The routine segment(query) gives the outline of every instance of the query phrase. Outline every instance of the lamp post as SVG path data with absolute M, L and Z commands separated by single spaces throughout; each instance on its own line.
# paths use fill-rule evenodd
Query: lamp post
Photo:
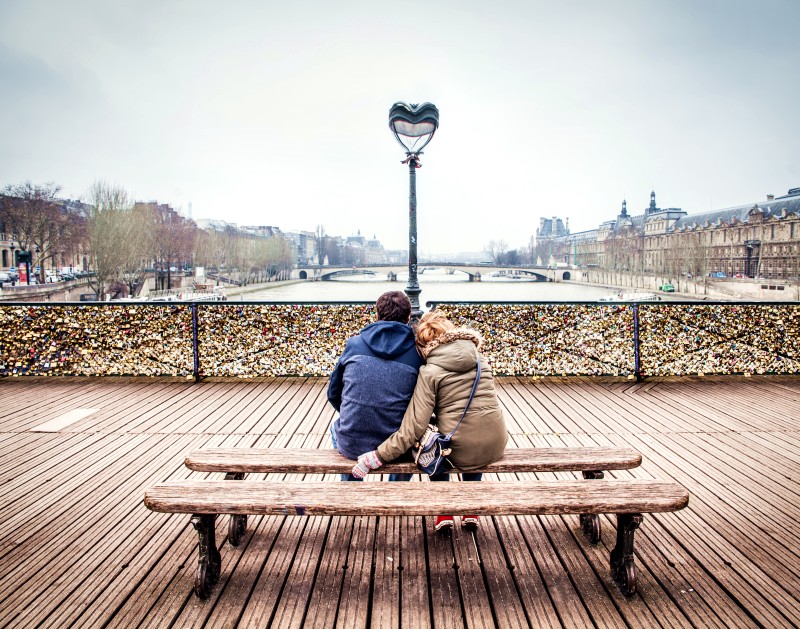
M 416 169 L 421 166 L 419 159 L 423 149 L 430 141 L 439 125 L 439 111 L 432 103 L 424 103 L 420 105 L 397 102 L 390 108 L 389 125 L 398 142 L 405 148 L 407 158 L 402 163 L 408 163 L 410 180 L 409 197 L 409 279 L 405 291 L 412 305 L 411 322 L 416 323 L 422 314 L 419 302 L 420 289 L 417 277 L 417 233 L 416 210 Z

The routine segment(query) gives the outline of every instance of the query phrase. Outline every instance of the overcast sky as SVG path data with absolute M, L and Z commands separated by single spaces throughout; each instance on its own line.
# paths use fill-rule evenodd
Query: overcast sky
M 322 224 L 330 235 L 375 235 L 390 249 L 408 246 L 408 173 L 403 152 L 387 128 L 388 111 L 394 101 L 433 102 L 440 110 L 440 128 L 424 154 L 417 178 L 419 253 L 481 250 L 490 239 L 506 240 L 512 248 L 526 244 L 543 216 L 567 218 L 572 232 L 590 229 L 615 216 L 624 197 L 631 213 L 642 213 L 654 188 L 659 207 L 679 207 L 691 213 L 756 202 L 800 184 L 800 0 L 576 0 L 331 1 L 79 0 L 0 0 L 0 184 L 57 182 L 66 196 L 81 199 L 96 178 L 118 183 L 140 200 L 157 200 L 199 217 L 309 231 Z

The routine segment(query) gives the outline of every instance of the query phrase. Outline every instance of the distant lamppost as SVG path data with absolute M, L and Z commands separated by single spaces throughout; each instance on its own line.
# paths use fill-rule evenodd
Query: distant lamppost
M 438 127 L 439 121 L 439 111 L 432 103 L 424 103 L 420 105 L 397 102 L 391 107 L 389 115 L 389 125 L 399 143 L 405 148 L 407 158 L 401 163 L 407 163 L 409 167 L 410 184 L 409 201 L 409 279 L 405 291 L 412 305 L 412 322 L 417 322 L 422 314 L 419 303 L 420 288 L 417 277 L 417 233 L 416 210 L 416 169 L 420 167 L 419 157 L 422 153 L 422 149 L 429 143 Z

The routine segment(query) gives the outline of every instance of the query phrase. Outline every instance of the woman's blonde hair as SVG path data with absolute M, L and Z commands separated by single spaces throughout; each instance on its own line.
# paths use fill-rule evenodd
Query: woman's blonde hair
M 420 350 L 434 340 L 451 330 L 455 329 L 455 325 L 447 319 L 446 315 L 442 311 L 434 310 L 427 313 L 422 316 L 416 330 L 416 345 Z

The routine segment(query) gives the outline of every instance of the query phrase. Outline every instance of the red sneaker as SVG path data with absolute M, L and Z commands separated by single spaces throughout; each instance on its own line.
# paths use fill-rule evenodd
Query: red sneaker
M 452 516 L 437 516 L 435 523 L 435 531 L 441 533 L 448 532 L 452 530 L 454 526 L 454 520 Z
M 470 530 L 477 530 L 478 526 L 479 518 L 477 515 L 466 515 L 462 517 L 462 526 Z

